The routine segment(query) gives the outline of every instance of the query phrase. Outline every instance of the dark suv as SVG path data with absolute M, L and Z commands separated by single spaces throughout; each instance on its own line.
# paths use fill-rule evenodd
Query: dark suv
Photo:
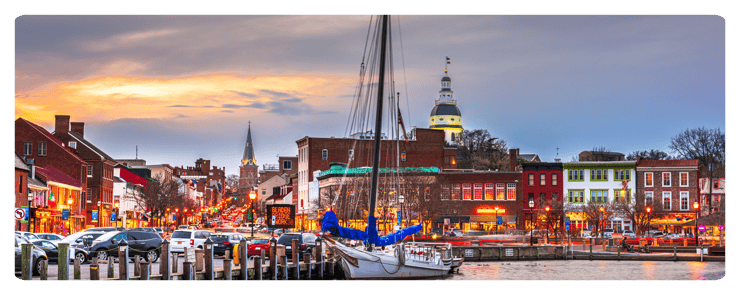
M 129 258 L 132 259 L 136 255 L 140 255 L 147 261 L 152 263 L 157 261 L 161 252 L 162 239 L 157 233 L 151 232 L 129 230 L 120 232 L 116 231 L 107 233 L 96 239 L 90 247 L 86 248 L 93 255 L 97 255 L 99 260 L 106 260 L 110 254 L 116 258 L 118 255 L 118 243 L 125 238 L 129 246 Z
M 211 235 L 210 238 L 214 244 L 214 255 L 225 255 L 225 253 L 229 251 L 230 257 L 234 258 L 233 251 L 234 245 L 238 245 L 243 237 L 241 234 L 235 233 L 217 233 Z
M 39 275 L 41 270 L 41 261 L 48 259 L 44 251 L 40 249 L 36 246 L 32 246 L 31 251 L 32 257 L 32 261 L 31 263 L 33 275 Z M 20 235 L 15 234 L 15 271 L 21 271 L 22 249 L 22 244 L 29 244 L 33 245 L 28 239 Z
M 285 245 L 285 254 L 288 259 L 292 261 L 292 254 L 294 249 L 292 249 L 292 240 L 298 239 L 299 247 L 299 259 L 302 259 L 303 254 L 310 253 L 315 246 L 315 241 L 317 237 L 315 234 L 307 233 L 285 233 L 278 238 L 277 243 L 279 245 Z

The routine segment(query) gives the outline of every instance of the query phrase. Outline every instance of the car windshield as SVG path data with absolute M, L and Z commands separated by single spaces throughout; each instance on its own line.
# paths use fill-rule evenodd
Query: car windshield
M 295 234 L 285 234 L 281 236 L 280 237 L 277 242 L 279 244 L 283 244 L 288 245 L 286 244 L 291 244 L 293 239 L 298 239 L 300 243 L 301 239 L 301 235 Z
M 253 244 L 268 244 L 268 240 L 266 239 L 257 239 L 250 242 Z
M 107 232 L 96 239 L 95 238 L 95 242 L 99 242 L 108 240 L 113 237 L 119 233 L 118 231 L 109 231 L 111 232 Z
M 210 237 L 212 241 L 217 242 L 221 242 L 226 241 L 228 240 L 228 236 L 224 235 L 211 235 Z
M 462 236 L 481 236 L 486 235 L 486 232 L 482 231 L 469 231 Z
M 189 231 L 176 231 L 172 234 L 171 238 L 190 239 L 191 237 L 191 232 Z
M 87 235 L 91 235 L 91 232 L 77 232 L 66 237 L 59 242 L 66 243 L 75 243 L 76 240 L 82 237 Z

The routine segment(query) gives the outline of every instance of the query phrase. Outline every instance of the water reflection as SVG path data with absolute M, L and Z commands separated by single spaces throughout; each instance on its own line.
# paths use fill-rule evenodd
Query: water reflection
M 522 261 L 500 262 L 467 262 L 460 268 L 460 274 L 450 275 L 444 279 L 450 280 L 717 280 L 723 278 L 725 274 L 725 262 L 685 262 L 663 261 L 605 261 L 569 260 L 567 261 Z

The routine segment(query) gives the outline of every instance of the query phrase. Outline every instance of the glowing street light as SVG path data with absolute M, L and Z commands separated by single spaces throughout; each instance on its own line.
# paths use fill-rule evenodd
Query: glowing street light
M 650 214 L 652 210 L 652 207 L 651 206 L 647 206 L 645 209 L 648 214 L 648 233 L 650 230 L 650 225 L 651 217 L 650 219 L 651 214 Z
M 603 238 L 603 217 L 605 209 L 602 205 L 599 209 L 600 213 L 600 230 L 599 232 L 602 238 Z
M 698 223 L 699 203 L 695 201 L 693 204 L 693 208 L 694 206 L 696 216 L 695 221 L 695 232 L 696 242 L 698 246 L 700 242 L 700 240 L 698 234 Z

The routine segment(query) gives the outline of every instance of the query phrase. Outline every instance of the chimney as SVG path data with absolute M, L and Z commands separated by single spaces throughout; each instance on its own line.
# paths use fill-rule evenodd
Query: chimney
M 509 149 L 509 154 L 510 160 L 509 167 L 509 171 L 517 171 L 517 160 L 519 152 L 519 149 L 517 148 L 515 149 Z
M 70 127 L 70 116 L 68 115 L 55 115 L 55 134 L 60 135 L 67 135 Z
M 84 138 L 84 122 L 72 122 L 71 125 L 71 131 L 76 133 L 80 135 L 80 136 Z

